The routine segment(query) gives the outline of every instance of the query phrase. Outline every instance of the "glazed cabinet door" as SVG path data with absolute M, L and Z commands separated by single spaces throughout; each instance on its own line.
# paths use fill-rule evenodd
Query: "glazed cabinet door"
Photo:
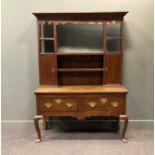
M 104 37 L 104 43 L 105 57 L 105 61 L 104 65 L 105 69 L 103 83 L 106 84 L 120 84 L 122 81 L 122 65 L 123 47 L 123 22 L 117 21 L 113 21 L 109 22 L 106 22 L 104 26 L 105 30 Z
M 56 85 L 57 83 L 57 73 L 56 68 L 57 70 L 56 55 L 54 54 L 40 54 L 39 57 L 40 74 L 40 84 L 43 85 Z

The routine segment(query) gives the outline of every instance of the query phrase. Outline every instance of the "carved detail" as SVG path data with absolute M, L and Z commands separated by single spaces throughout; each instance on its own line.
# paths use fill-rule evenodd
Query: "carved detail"
M 83 120 L 87 118 L 88 117 L 90 116 L 82 115 L 84 116 L 80 115 L 78 115 L 74 116 L 74 117 L 79 120 Z

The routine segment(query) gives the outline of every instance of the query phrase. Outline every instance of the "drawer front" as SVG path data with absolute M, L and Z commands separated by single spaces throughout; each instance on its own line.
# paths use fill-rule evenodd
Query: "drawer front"
M 60 112 L 67 111 L 76 111 L 77 109 L 77 99 L 68 97 L 59 97 L 43 96 L 39 96 L 38 99 L 38 105 L 39 111 L 56 111 Z
M 109 95 L 104 95 L 106 96 L 102 95 L 104 96 L 100 95 L 102 96 L 90 96 L 89 98 L 85 98 L 84 100 L 84 104 L 83 102 L 82 107 L 84 110 L 91 111 L 122 111 L 124 106 L 123 105 L 123 96 Z

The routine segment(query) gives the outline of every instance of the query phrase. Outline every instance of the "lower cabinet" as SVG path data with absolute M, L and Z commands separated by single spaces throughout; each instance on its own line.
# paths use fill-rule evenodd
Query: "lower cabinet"
M 128 92 L 126 88 L 120 85 L 116 85 L 118 86 L 73 86 L 75 87 L 69 86 L 58 86 L 52 87 L 48 86 L 42 86 L 35 90 L 34 92 L 36 96 L 36 106 L 37 112 L 35 117 L 34 118 L 34 122 L 36 130 L 38 135 L 38 139 L 35 141 L 38 142 L 41 140 L 41 134 L 39 126 L 39 120 L 43 118 L 43 123 L 44 129 L 48 129 L 47 124 L 47 117 L 70 117 L 74 118 L 78 120 L 83 120 L 87 119 L 91 117 L 114 117 L 119 119 L 118 122 L 119 124 L 119 120 L 122 119 L 124 120 L 124 127 L 122 133 L 121 138 L 123 142 L 126 142 L 125 137 L 125 133 L 127 128 L 128 122 L 128 116 L 126 113 L 126 98 L 127 92 Z
M 99 94 L 101 95 L 95 94 L 88 94 L 84 95 L 78 94 L 75 95 L 67 94 L 58 95 L 54 94 L 47 94 L 49 95 L 39 94 L 41 95 L 37 95 L 37 107 L 38 115 L 41 114 L 43 115 L 47 113 L 48 114 L 52 115 L 63 116 L 65 111 L 65 117 L 66 115 L 70 116 L 70 111 L 71 113 L 72 111 L 71 116 L 76 118 L 79 119 L 85 119 L 85 117 L 98 116 L 114 116 L 119 115 L 125 113 L 125 94 Z

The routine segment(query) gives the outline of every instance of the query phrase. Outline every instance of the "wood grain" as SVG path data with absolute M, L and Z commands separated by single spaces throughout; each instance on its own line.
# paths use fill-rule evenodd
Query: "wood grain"
M 106 70 L 103 78 L 104 84 L 117 84 L 122 82 L 122 76 L 121 78 L 122 74 L 122 53 L 106 53 L 105 66 Z
M 36 94 L 48 94 L 53 93 L 51 94 L 60 93 L 60 94 L 65 93 L 65 94 L 68 93 L 127 93 L 128 91 L 124 86 L 120 85 L 107 85 L 101 86 L 103 85 L 93 86 L 89 85 L 87 86 L 79 85 L 77 86 L 41 86 L 37 88 L 34 92 Z
M 56 65 L 56 59 L 55 54 L 42 54 L 39 56 L 39 60 L 40 64 L 39 62 L 40 68 L 39 66 L 40 70 L 40 84 L 43 85 L 56 85 L 57 83 L 57 78 L 56 67 L 57 63 Z

